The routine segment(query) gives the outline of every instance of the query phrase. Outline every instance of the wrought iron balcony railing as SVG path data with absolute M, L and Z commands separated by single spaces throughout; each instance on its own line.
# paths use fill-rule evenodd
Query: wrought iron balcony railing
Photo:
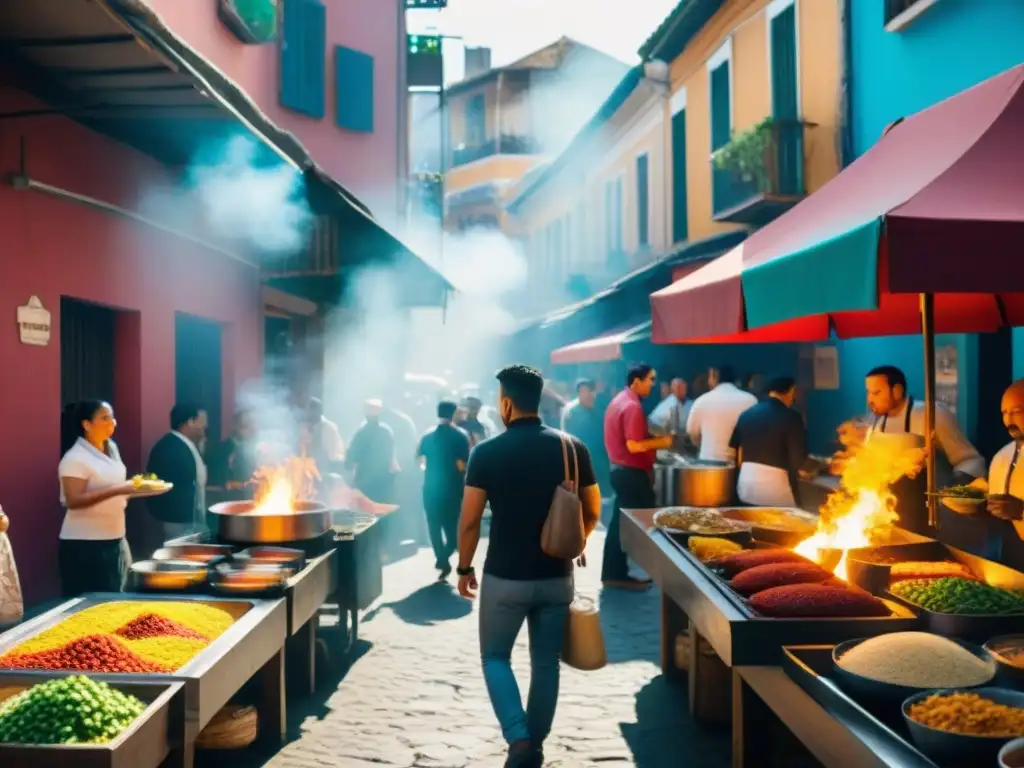
M 514 155 L 524 155 L 539 154 L 541 150 L 539 143 L 532 137 L 520 135 L 503 134 L 498 138 L 492 138 L 480 144 L 469 146 L 462 145 L 453 149 L 451 166 L 455 167 L 488 157 L 501 154 Z
M 755 225 L 761 225 L 778 216 L 805 196 L 804 169 L 804 133 L 809 124 L 804 121 L 768 119 L 753 129 L 738 136 L 712 156 L 712 191 L 713 215 L 716 220 Z

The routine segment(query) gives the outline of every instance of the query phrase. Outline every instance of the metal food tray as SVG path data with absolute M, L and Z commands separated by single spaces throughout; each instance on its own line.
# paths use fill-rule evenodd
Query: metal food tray
M 801 645 L 784 647 L 782 666 L 787 675 L 833 718 L 847 729 L 885 764 L 897 768 L 941 768 L 911 744 L 908 730 L 901 713 L 902 702 L 872 702 L 869 710 L 843 690 L 833 673 L 832 645 Z
M 994 636 L 1018 633 L 1024 625 L 1024 611 L 1012 614 L 953 614 L 932 612 L 892 593 L 889 588 L 891 565 L 900 562 L 920 561 L 925 562 L 953 561 L 964 564 L 982 581 L 993 586 L 1024 592 L 1024 574 L 999 563 L 980 557 L 937 541 L 877 547 L 870 550 L 858 549 L 849 550 L 848 572 L 852 581 L 863 588 L 909 608 L 920 615 L 925 629 L 940 635 L 983 643 Z M 887 563 L 872 562 L 882 558 L 892 560 Z
M 732 589 L 721 577 L 673 539 L 659 532 L 654 534 L 671 544 L 685 562 L 687 567 L 703 577 L 700 581 L 694 580 L 694 584 L 702 593 L 713 592 L 717 598 L 715 622 L 724 621 L 728 627 L 727 636 L 721 637 L 703 632 L 718 654 L 728 665 L 777 664 L 783 646 L 810 643 L 836 643 L 855 638 L 869 637 L 896 631 L 910 631 L 917 627 L 919 620 L 913 611 L 893 601 L 883 600 L 893 613 L 889 617 L 793 618 L 766 617 L 756 613 L 745 599 Z M 692 619 L 694 614 L 685 606 L 681 606 Z M 729 607 L 728 615 L 721 607 L 723 602 Z M 727 639 L 728 646 L 721 649 L 722 641 Z
M 235 563 L 243 567 L 250 565 L 277 565 L 290 569 L 295 573 L 302 571 L 307 563 L 305 551 L 293 548 L 270 546 L 253 546 L 238 552 L 234 557 Z M 273 559 L 274 554 L 282 555 L 282 559 Z
M 69 766 L 76 768 L 157 768 L 162 765 L 172 750 L 181 747 L 184 736 L 184 683 L 174 681 L 135 680 L 131 681 L 110 681 L 110 686 L 122 692 L 134 696 L 148 705 L 144 712 L 115 739 L 105 744 L 85 744 L 29 745 L 0 743 L 0 765 L 6 768 L 62 768 Z M 35 676 L 16 674 L 5 674 L 0 682 L 0 689 L 26 689 L 44 681 Z M 1 703 L 7 696 L 0 696 Z
M 89 676 L 110 683 L 184 681 L 186 719 L 201 730 L 237 691 L 283 648 L 287 630 L 286 600 L 262 600 L 201 596 L 106 593 L 89 593 L 68 601 L 0 635 L 0 656 L 19 644 L 58 624 L 62 620 L 91 606 L 111 602 L 197 602 L 227 610 L 238 617 L 232 626 L 182 668 L 169 674 L 115 674 L 88 672 Z M 0 670 L 0 688 L 14 677 L 39 680 L 81 674 L 82 671 Z
M 154 552 L 151 559 L 156 560 L 191 560 L 190 555 L 205 555 L 208 560 L 194 560 L 211 568 L 232 558 L 235 549 L 232 545 L 199 543 L 174 543 L 168 542 Z

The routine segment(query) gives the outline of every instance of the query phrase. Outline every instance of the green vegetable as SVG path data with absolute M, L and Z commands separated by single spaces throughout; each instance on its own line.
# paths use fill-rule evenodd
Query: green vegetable
M 953 485 L 939 490 L 937 495 L 949 497 L 971 499 L 984 499 L 988 496 L 983 489 L 968 485 Z
M 906 601 L 932 612 L 971 615 L 1002 615 L 1024 613 L 1024 598 L 1014 592 L 969 579 L 954 577 L 945 577 L 934 579 L 916 579 L 897 582 L 891 586 L 892 593 Z
M 38 684 L 0 703 L 0 743 L 41 745 L 103 743 L 113 740 L 135 720 L 147 708 L 143 702 L 108 685 L 82 676 L 72 676 Z

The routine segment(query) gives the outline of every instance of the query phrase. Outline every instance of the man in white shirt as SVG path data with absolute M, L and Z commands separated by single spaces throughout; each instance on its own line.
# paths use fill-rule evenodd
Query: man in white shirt
M 671 380 L 669 393 L 655 408 L 651 413 L 648 420 L 652 428 L 662 433 L 683 434 L 686 430 L 689 413 L 693 403 L 688 397 L 688 385 L 685 379 L 676 377 Z
M 735 451 L 729 445 L 740 415 L 758 402 L 755 396 L 738 388 L 735 384 L 735 370 L 730 366 L 724 365 L 709 371 L 708 378 L 710 391 L 696 399 L 691 406 L 686 423 L 686 432 L 695 445 L 699 446 L 699 456 L 700 460 L 729 461 L 735 460 Z
M 1005 391 L 1001 404 L 1002 418 L 1012 440 L 995 455 L 990 465 L 988 477 L 988 512 L 996 519 L 991 521 L 991 528 L 999 550 L 996 556 L 999 562 L 1019 570 L 1024 567 L 1024 521 L 1024 469 L 1022 457 L 1024 453 L 1024 380 L 1017 380 Z

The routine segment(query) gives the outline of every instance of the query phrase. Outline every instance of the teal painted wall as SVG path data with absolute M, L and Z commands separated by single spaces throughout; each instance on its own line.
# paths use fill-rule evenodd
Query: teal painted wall
M 886 32 L 883 25 L 883 0 L 850 0 L 851 48 L 850 52 L 852 141 L 857 156 L 869 149 L 892 121 L 920 110 L 1024 61 L 1024 0 L 940 0 L 902 31 Z M 923 397 L 923 348 L 920 336 L 863 339 L 839 342 L 840 390 L 809 393 L 808 400 L 808 422 L 812 451 L 831 450 L 835 427 L 848 417 L 864 413 L 864 373 L 877 364 L 896 364 L 906 372 L 911 391 Z M 973 405 L 977 385 L 978 365 L 976 337 L 952 336 L 958 348 L 958 416 L 967 435 L 973 437 L 979 415 Z M 1024 328 L 1014 331 L 1014 376 L 1024 378 Z

